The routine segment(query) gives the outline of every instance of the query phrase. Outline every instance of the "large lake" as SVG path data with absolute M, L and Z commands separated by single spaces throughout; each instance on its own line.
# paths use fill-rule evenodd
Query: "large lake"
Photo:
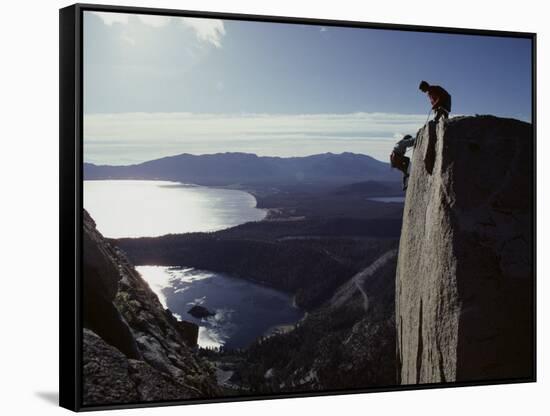
M 162 181 L 118 180 L 84 181 L 84 206 L 95 221 L 98 229 L 104 236 L 113 238 L 128 237 L 159 236 L 167 234 L 219 230 L 247 222 L 262 220 L 266 212 L 256 208 L 256 199 L 244 191 L 220 189 Z M 229 348 L 242 348 L 254 341 L 257 337 L 290 327 L 303 316 L 303 312 L 293 306 L 291 298 L 287 294 L 241 279 L 214 272 L 183 267 L 169 267 L 152 265 L 135 267 L 158 296 L 165 308 L 169 308 L 178 318 L 197 323 L 199 327 L 198 344 L 202 347 L 218 347 L 224 345 Z M 215 314 L 207 318 L 195 318 L 187 313 L 193 305 L 202 305 Z
M 256 208 L 256 199 L 250 194 L 243 191 L 213 188 L 163 181 L 123 180 L 97 180 L 93 181 L 84 181 L 84 206 L 95 221 L 100 232 L 106 237 L 112 238 L 153 236 L 159 236 L 169 234 L 219 230 L 247 222 L 262 220 L 267 213 L 263 210 Z

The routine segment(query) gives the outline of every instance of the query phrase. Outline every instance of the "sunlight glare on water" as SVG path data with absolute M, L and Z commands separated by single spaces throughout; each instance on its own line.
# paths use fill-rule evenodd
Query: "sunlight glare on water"
M 163 181 L 125 180 L 99 180 L 95 181 L 84 181 L 84 206 L 95 221 L 98 229 L 105 237 L 111 238 L 134 237 L 151 237 L 169 234 L 216 231 L 246 222 L 263 220 L 267 212 L 256 207 L 256 199 L 250 194 L 243 191 L 213 188 Z

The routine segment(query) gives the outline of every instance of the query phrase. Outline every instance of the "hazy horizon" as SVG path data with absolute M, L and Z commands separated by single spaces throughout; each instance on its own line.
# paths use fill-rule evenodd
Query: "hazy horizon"
M 223 155 L 232 154 L 240 154 L 253 155 L 259 158 L 262 157 L 285 158 L 310 157 L 328 154 L 337 155 L 342 155 L 346 153 L 352 153 L 352 154 L 370 157 L 380 162 L 389 164 L 389 162 L 385 160 L 379 160 L 370 155 L 363 153 L 343 151 L 341 152 L 332 152 L 328 151 L 326 152 L 309 154 L 301 156 L 284 156 L 262 155 L 250 152 L 226 151 L 219 151 L 221 152 L 201 153 L 182 152 L 174 154 L 168 154 L 164 156 L 157 157 L 137 162 L 132 162 L 124 164 L 94 163 L 95 162 L 84 161 L 84 163 L 99 166 L 127 166 L 140 164 L 146 162 L 172 157 L 185 155 L 189 155 L 198 157 L 203 156 Z
M 84 12 L 84 161 L 97 164 L 131 164 L 182 153 L 205 154 L 232 152 L 254 153 L 260 156 L 302 156 L 330 152 L 351 152 L 365 154 L 386 162 L 396 140 L 406 134 L 414 134 L 425 122 L 429 107 L 428 98 L 418 90 L 418 82 L 423 79 L 446 88 L 453 96 L 453 114 L 492 114 L 531 122 L 531 42 L 527 39 L 309 25 L 236 21 L 205 18 L 190 18 Z
M 338 154 L 348 152 L 367 155 L 385 162 L 393 144 L 407 132 L 415 129 L 426 120 L 426 116 L 404 115 L 397 118 L 392 115 L 359 113 L 355 114 L 287 115 L 268 116 L 251 114 L 245 115 L 204 115 L 198 119 L 195 115 L 180 113 L 168 113 L 154 116 L 142 113 L 131 114 L 107 115 L 90 115 L 85 124 L 85 136 L 92 136 L 97 139 L 86 142 L 85 161 L 96 164 L 128 165 L 185 153 L 196 155 L 223 153 L 246 153 L 272 157 L 302 157 L 326 153 Z M 184 129 L 193 131 L 193 137 L 186 138 L 183 145 L 177 135 Z M 163 136 L 163 140 L 149 139 L 155 133 Z M 112 131 L 120 132 L 113 138 Z M 227 140 L 227 130 L 232 140 Z M 363 124 L 371 128 L 368 132 Z M 392 133 L 398 128 L 400 133 Z M 202 133 L 206 128 L 208 132 Z

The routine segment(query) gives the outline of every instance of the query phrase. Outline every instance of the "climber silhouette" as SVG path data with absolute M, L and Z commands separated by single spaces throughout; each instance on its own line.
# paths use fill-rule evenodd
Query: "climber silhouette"
M 441 118 L 448 119 L 451 108 L 451 96 L 443 87 L 432 85 L 425 81 L 420 81 L 419 89 L 427 94 L 432 106 L 431 110 L 435 112 L 435 116 L 434 121 L 437 123 Z M 410 135 L 406 135 L 396 144 L 390 156 L 390 164 L 392 168 L 396 168 L 403 173 L 403 190 L 406 191 L 408 184 L 410 159 L 405 154 L 408 148 L 414 146 L 415 138 Z
M 404 155 L 409 147 L 413 147 L 415 142 L 415 138 L 410 135 L 406 135 L 398 142 L 397 142 L 390 156 L 390 163 L 392 168 L 396 168 L 403 173 L 403 188 L 404 192 L 407 188 L 409 175 L 409 170 L 410 158 Z
M 436 116 L 434 120 L 437 123 L 441 117 L 447 119 L 451 110 L 451 96 L 444 88 L 435 85 L 431 85 L 425 81 L 421 81 L 419 88 L 421 91 L 427 93 L 429 99 Z

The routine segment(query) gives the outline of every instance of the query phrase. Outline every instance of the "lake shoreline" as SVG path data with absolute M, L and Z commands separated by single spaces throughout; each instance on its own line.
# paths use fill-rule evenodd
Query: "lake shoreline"
M 111 239 L 150 237 L 159 237 L 171 234 L 179 234 L 199 232 L 213 232 L 229 228 L 249 222 L 260 221 L 268 216 L 267 210 L 259 208 L 257 198 L 251 193 L 244 190 L 205 186 L 174 181 L 142 180 L 86 180 L 83 184 L 84 207 L 89 211 L 104 236 Z
M 240 224 L 228 226 L 222 229 L 227 229 L 250 222 L 275 221 L 283 221 L 288 222 L 305 220 L 308 216 L 296 214 L 282 204 L 274 204 L 267 200 L 266 196 L 273 198 L 274 195 L 288 193 L 280 188 L 267 184 L 247 185 L 238 184 L 220 185 L 189 183 L 178 181 L 159 179 L 146 179 L 137 177 L 135 178 L 113 179 L 112 178 L 100 179 L 86 179 L 86 181 L 94 182 L 109 181 L 146 181 L 151 182 L 160 181 L 173 184 L 177 187 L 192 189 L 193 188 L 201 188 L 213 190 L 232 191 L 238 191 L 243 192 L 254 198 L 255 204 L 254 208 L 264 213 L 263 217 L 258 219 L 244 222 Z M 400 195 L 390 191 L 388 194 L 375 194 L 365 197 L 365 201 L 383 206 L 390 204 L 395 206 L 404 205 L 404 195 Z M 170 232 L 169 234 L 183 234 L 176 232 Z M 315 188 L 319 184 L 311 185 Z M 161 237 L 168 234 L 156 236 Z M 190 231 L 193 232 L 201 232 L 199 231 Z
M 281 191 L 280 189 L 236 186 L 206 186 L 175 181 L 160 181 L 168 185 L 168 188 L 201 189 L 242 192 L 253 200 L 254 209 L 261 211 L 263 215 L 257 220 L 247 220 L 218 229 L 213 233 L 207 231 L 173 232 L 169 235 L 140 238 L 133 237 L 112 239 L 114 244 L 121 245 L 123 250 L 131 255 L 135 255 L 130 246 L 134 244 L 138 251 L 141 260 L 133 259 L 136 265 L 162 266 L 167 267 L 192 268 L 208 272 L 221 273 L 236 279 L 280 292 L 292 297 L 294 307 L 300 305 L 299 309 L 306 312 L 320 305 L 332 288 L 351 276 L 354 271 L 332 259 L 323 257 L 311 244 L 296 246 L 279 246 L 277 238 L 273 241 L 266 235 L 263 227 L 270 223 L 276 227 L 289 227 L 296 229 L 290 222 L 296 222 L 296 227 L 310 227 L 303 230 L 308 234 L 314 230 L 305 216 L 295 215 L 290 211 L 265 204 L 281 200 L 269 197 L 273 195 L 294 195 L 289 191 Z M 298 273 L 298 263 L 286 266 L 289 255 L 296 256 L 296 250 L 302 251 L 300 264 L 307 260 L 312 265 L 308 268 L 307 279 L 311 279 L 318 267 L 323 270 L 332 269 L 334 277 L 323 291 L 314 293 L 303 288 L 299 285 L 289 286 L 280 279 L 281 274 Z M 225 259 L 226 247 L 237 248 L 236 256 L 248 256 L 251 252 L 260 253 L 280 265 L 281 270 L 277 274 L 267 275 L 254 264 L 253 258 L 245 265 L 237 267 L 228 259 L 233 266 L 226 268 L 220 266 L 220 259 Z M 178 238 L 191 239 L 184 252 L 185 256 L 166 257 L 170 244 L 176 244 Z M 304 318 L 297 318 L 294 324 L 284 320 L 275 323 L 274 327 L 280 326 L 284 331 L 291 330 Z M 229 239 L 218 239 L 214 233 L 232 230 L 237 234 Z M 240 227 L 246 224 L 262 228 L 250 233 L 249 227 Z M 186 311 L 173 311 L 171 307 L 172 312 L 186 319 Z M 169 244 L 164 247 L 151 248 L 150 244 L 164 243 Z M 331 196 L 340 203 L 347 196 L 336 195 Z M 376 226 L 367 225 L 368 233 L 376 232 Z M 319 230 L 323 230 L 325 223 L 321 218 L 321 223 L 315 223 Z M 235 245 L 227 246 L 236 236 Z M 375 202 L 374 207 L 388 204 Z M 338 229 L 342 231 L 342 223 L 338 222 Z M 237 237 L 244 232 L 243 238 Z M 322 239 L 319 243 L 324 244 Z
M 266 286 L 252 280 L 223 273 L 180 266 L 136 266 L 137 271 L 165 306 L 179 320 L 190 322 L 199 326 L 198 347 L 203 348 L 219 348 L 223 346 L 233 349 L 238 348 L 246 348 L 258 339 L 275 330 L 287 332 L 303 319 L 305 312 L 294 305 L 291 295 L 278 289 Z M 213 312 L 207 317 L 196 317 L 189 313 L 190 305 L 199 305 Z

